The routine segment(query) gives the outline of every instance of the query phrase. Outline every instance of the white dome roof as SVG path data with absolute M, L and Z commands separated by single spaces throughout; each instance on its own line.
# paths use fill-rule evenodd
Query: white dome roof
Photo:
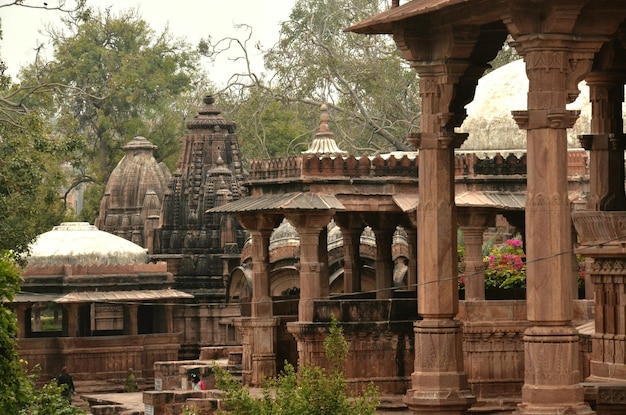
M 52 228 L 53 230 L 39 235 L 33 243 L 27 261 L 29 266 L 64 265 L 122 265 L 134 263 L 147 263 L 148 259 L 147 251 L 140 246 L 118 236 L 97 229 L 94 225 L 84 222 L 66 222 Z
M 462 150 L 520 150 L 526 148 L 526 131 L 519 129 L 510 111 L 527 109 L 527 97 L 529 82 L 526 74 L 524 61 L 520 59 L 503 66 L 487 74 L 479 80 L 475 93 L 474 100 L 466 106 L 467 117 L 462 125 L 456 131 L 463 133 L 469 133 L 469 137 L 461 147 Z M 591 106 L 589 102 L 589 89 L 584 81 L 577 86 L 581 92 L 575 101 L 567 106 L 567 110 L 580 110 L 581 114 L 573 128 L 568 130 L 568 147 L 580 147 L 577 136 L 581 134 L 589 134 L 590 127 Z

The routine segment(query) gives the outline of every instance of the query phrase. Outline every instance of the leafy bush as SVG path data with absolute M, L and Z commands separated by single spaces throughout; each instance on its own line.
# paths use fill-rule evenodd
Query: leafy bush
M 522 245 L 522 241 L 518 239 L 508 239 L 503 245 L 494 245 L 489 254 L 482 260 L 486 263 L 485 278 L 485 288 L 501 288 L 505 289 L 514 288 L 525 288 L 526 284 L 526 272 L 525 255 Z
M 293 365 L 286 362 L 285 368 L 278 377 L 266 381 L 261 390 L 261 396 L 257 397 L 251 396 L 250 391 L 225 370 L 218 367 L 214 368 L 218 388 L 225 392 L 224 401 L 228 413 L 243 415 L 368 415 L 374 414 L 378 404 L 377 389 L 371 383 L 361 396 L 353 396 L 346 391 L 346 382 L 342 368 L 349 348 L 342 329 L 333 317 L 328 337 L 324 341 L 326 356 L 331 365 L 329 369 L 308 365 L 302 365 L 297 373 Z

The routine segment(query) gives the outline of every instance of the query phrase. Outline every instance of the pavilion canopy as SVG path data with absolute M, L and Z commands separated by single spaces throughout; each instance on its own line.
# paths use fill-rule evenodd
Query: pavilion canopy
M 450 6 L 467 2 L 470 0 L 414 0 L 400 6 L 396 7 L 365 20 L 361 21 L 345 30 L 362 34 L 388 34 L 392 33 L 392 24 L 395 22 L 408 19 L 420 15 L 432 12 Z
M 137 301 L 146 301 L 155 300 L 193 298 L 193 295 L 181 291 L 170 289 L 162 290 L 143 290 L 121 291 L 104 291 L 78 292 L 54 294 L 44 294 L 20 292 L 16 294 L 13 303 L 19 303 L 52 302 L 60 304 L 73 303 L 114 302 Z
M 294 192 L 293 193 L 277 194 L 271 194 L 245 197 L 225 205 L 213 208 L 208 211 L 210 213 L 233 213 L 256 212 L 262 211 L 270 213 L 274 212 L 293 211 L 328 210 L 342 211 L 346 209 L 341 202 L 334 195 L 314 193 Z

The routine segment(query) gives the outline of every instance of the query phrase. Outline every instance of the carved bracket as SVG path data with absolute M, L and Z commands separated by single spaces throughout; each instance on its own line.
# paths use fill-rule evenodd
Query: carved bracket
M 520 129 L 528 130 L 550 128 L 558 129 L 563 128 L 572 128 L 572 127 L 578 118 L 580 111 L 562 109 L 560 108 L 552 108 L 545 110 L 520 110 L 511 112 L 514 119 Z

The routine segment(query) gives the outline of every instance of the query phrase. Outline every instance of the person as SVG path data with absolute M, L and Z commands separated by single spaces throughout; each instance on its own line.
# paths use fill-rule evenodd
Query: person
M 72 399 L 72 394 L 74 393 L 75 389 L 72 376 L 68 373 L 68 369 L 65 365 L 61 369 L 61 373 L 57 379 L 57 386 L 61 387 L 65 386 L 61 392 L 61 395 L 66 398 L 71 405 Z
M 124 391 L 127 392 L 137 392 L 138 388 L 137 381 L 132 368 L 129 368 L 127 377 L 125 383 Z
M 191 374 L 191 379 L 193 387 L 193 390 L 205 390 L 205 386 L 203 381 L 200 378 L 198 374 L 194 373 Z

